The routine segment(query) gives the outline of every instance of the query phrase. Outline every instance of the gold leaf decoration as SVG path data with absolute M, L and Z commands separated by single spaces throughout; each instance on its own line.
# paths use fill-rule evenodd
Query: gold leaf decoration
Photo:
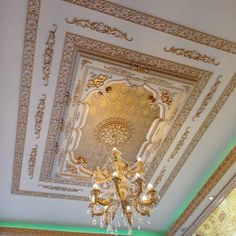
M 89 80 L 87 85 L 87 89 L 94 88 L 98 88 L 103 86 L 105 81 L 111 78 L 111 76 L 104 74 L 100 74 L 98 75 L 92 72 L 91 74 L 91 78 L 93 78 Z
M 46 47 L 43 56 L 43 79 L 45 82 L 45 84 L 43 85 L 47 86 L 49 82 L 49 77 L 51 72 L 51 68 L 53 56 L 55 40 L 55 33 L 57 29 L 57 25 L 55 24 L 53 24 L 54 28 L 54 30 L 50 30 L 49 32 L 49 36 L 46 43 Z
M 37 155 L 38 149 L 38 145 L 36 144 L 32 149 L 30 155 L 30 157 L 28 163 L 28 174 L 31 179 L 33 178 L 34 174 L 35 167 Z
M 80 188 L 81 189 L 71 188 L 70 188 L 59 186 L 41 185 L 38 185 L 41 187 L 45 189 L 60 191 L 73 192 L 79 192 L 84 191 Z
M 182 147 L 185 141 L 188 136 L 190 128 L 191 127 L 187 127 L 185 130 L 185 131 L 182 135 L 179 141 L 172 152 L 169 158 L 168 157 L 168 162 L 173 159 L 174 159 L 174 158 L 178 152 Z
M 169 89 L 160 89 L 161 93 L 161 94 L 160 98 L 163 103 L 167 104 L 168 107 L 170 107 L 174 99 L 174 97 L 176 93 L 171 92 Z
M 128 35 L 115 27 L 113 27 L 109 26 L 102 22 L 94 22 L 89 20 L 83 19 L 79 19 L 75 17 L 72 19 L 66 18 L 65 21 L 70 24 L 74 24 L 78 26 L 80 26 L 84 28 L 88 28 L 94 31 L 95 31 L 106 34 L 111 35 L 117 38 L 124 39 L 128 41 L 132 41 L 134 39 L 132 38 L 128 38 Z
M 201 113 L 206 109 L 206 107 L 210 101 L 211 101 L 213 96 L 215 93 L 221 82 L 219 79 L 223 76 L 221 75 L 217 77 L 216 81 L 213 85 L 208 93 L 205 97 L 201 104 L 196 113 L 192 119 L 194 122 L 196 118 L 200 117 Z
M 195 50 L 187 50 L 183 48 L 178 48 L 172 47 L 168 49 L 165 47 L 164 46 L 164 51 L 166 52 L 170 52 L 179 56 L 187 57 L 187 58 L 195 60 L 204 62 L 205 63 L 216 65 L 219 65 L 219 62 L 214 61 L 217 59 L 209 57 L 205 54 L 202 54 L 198 52 Z
M 166 170 L 166 166 L 163 166 L 161 171 L 156 180 L 155 181 L 155 186 L 157 186 L 161 181 L 167 169 Z
M 39 98 L 39 103 L 37 107 L 37 111 L 35 117 L 35 125 L 34 123 L 35 132 L 34 132 L 36 136 L 37 140 L 40 136 L 41 128 L 43 120 L 44 114 L 45 104 L 46 96 L 44 93 L 40 99 Z

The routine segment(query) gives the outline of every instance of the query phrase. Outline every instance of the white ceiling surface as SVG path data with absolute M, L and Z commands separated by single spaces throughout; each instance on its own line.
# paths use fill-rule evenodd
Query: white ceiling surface
M 12 172 L 16 133 L 16 129 L 22 60 L 26 2 L 25 0 L 1 0 L 0 7 L 0 27 L 1 31 L 0 44 L 0 176 L 0 220 L 22 221 L 36 223 L 90 226 L 90 218 L 85 214 L 88 203 L 84 202 L 14 195 L 10 194 L 11 188 Z M 56 22 L 59 26 L 55 53 L 56 62 L 52 68 L 52 73 L 55 78 L 47 89 L 54 88 L 62 52 L 56 50 L 63 44 L 65 27 L 64 17 L 82 17 L 106 22 L 121 29 L 135 39 L 132 43 L 109 36 L 77 27 L 70 27 L 70 32 L 76 31 L 76 33 L 120 46 L 200 68 L 215 72 L 215 75 L 223 74 L 227 82 L 236 70 L 236 56 L 231 54 L 168 35 L 167 41 L 167 35 L 151 29 L 140 30 L 140 26 L 89 10 L 85 10 L 74 5 L 58 1 L 47 0 L 42 6 L 42 12 L 39 29 L 40 38 L 37 47 L 38 53 L 35 58 L 40 58 L 44 49 L 48 31 L 51 25 Z M 235 107 L 236 95 L 234 91 L 201 140 L 184 166 L 152 216 L 152 224 L 146 227 L 151 230 L 162 230 L 171 223 L 172 216 L 180 205 L 195 188 L 199 181 L 199 177 L 204 176 L 212 167 L 219 157 L 220 151 L 225 148 L 230 141 L 236 138 L 236 111 Z M 156 0 L 150 1 L 132 0 L 115 1 L 134 9 L 140 10 L 181 24 L 231 40 L 236 41 L 236 29 L 234 25 L 236 20 L 236 1 L 164 1 Z M 197 49 L 216 58 L 221 62 L 218 67 L 169 54 L 162 52 L 165 46 L 169 47 L 174 46 Z M 34 76 L 41 78 L 42 59 L 35 63 Z M 230 178 L 236 171 L 234 166 L 228 174 Z M 33 84 L 32 92 L 37 93 L 37 84 Z M 44 126 L 42 136 L 47 136 L 46 129 Z M 47 100 L 52 103 L 54 94 Z M 206 94 L 211 85 L 208 85 L 204 93 Z M 83 10 L 78 15 L 78 8 Z M 49 114 L 44 120 L 50 119 Z M 223 92 L 221 87 L 219 92 Z M 35 103 L 30 105 L 35 107 Z M 50 103 L 48 109 L 50 113 Z M 213 107 L 212 103 L 209 108 Z
M 109 0 L 111 2 L 139 11 L 179 24 L 185 26 L 207 33 L 229 40 L 236 41 L 236 28 L 234 23 L 236 16 L 236 4 L 235 0 L 197 0 L 199 1 L 191 0 L 144 0 Z

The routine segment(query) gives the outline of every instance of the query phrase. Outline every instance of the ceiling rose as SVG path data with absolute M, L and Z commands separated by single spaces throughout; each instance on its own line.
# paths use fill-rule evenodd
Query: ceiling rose
M 98 141 L 109 145 L 113 145 L 124 144 L 130 139 L 132 134 L 132 130 L 129 123 L 126 119 L 118 117 L 113 117 L 104 120 L 97 125 L 95 129 L 95 136 Z

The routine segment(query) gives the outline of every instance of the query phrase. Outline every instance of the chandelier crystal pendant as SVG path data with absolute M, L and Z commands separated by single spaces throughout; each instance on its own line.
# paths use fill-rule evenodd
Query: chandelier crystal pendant
M 110 167 L 110 170 L 101 170 L 98 166 L 92 175 L 95 181 L 91 194 L 89 207 L 92 215 L 94 224 L 96 223 L 95 216 L 100 216 L 100 227 L 103 227 L 104 223 L 107 227 L 107 233 L 118 233 L 117 228 L 121 226 L 120 220 L 124 222 L 124 224 L 128 229 L 130 235 L 132 233 L 131 226 L 134 220 L 138 221 L 138 224 L 142 223 L 142 216 L 150 216 L 150 210 L 157 205 L 159 198 L 156 191 L 150 183 L 147 185 L 147 189 L 145 192 L 145 182 L 143 178 L 144 170 L 144 164 L 141 158 L 138 158 L 136 163 L 131 167 L 121 156 L 121 152 L 117 148 L 113 148 L 114 165 Z M 137 229 L 141 229 L 139 225 Z M 112 230 L 114 225 L 114 231 Z

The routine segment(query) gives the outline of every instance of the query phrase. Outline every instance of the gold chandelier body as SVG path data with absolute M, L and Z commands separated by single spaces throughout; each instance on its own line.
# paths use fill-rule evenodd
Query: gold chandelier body
M 126 218 L 130 227 L 132 224 L 132 218 L 133 214 L 132 209 L 135 209 L 138 214 L 142 216 L 150 216 L 150 210 L 155 207 L 159 199 L 158 198 L 156 190 L 152 186 L 151 184 L 148 184 L 146 193 L 144 190 L 145 184 L 142 176 L 144 173 L 144 164 L 139 157 L 137 161 L 134 166 L 131 167 L 128 163 L 123 160 L 121 156 L 121 152 L 114 148 L 113 151 L 114 162 L 114 166 L 109 170 L 101 170 L 98 166 L 93 174 L 94 180 L 95 178 L 95 183 L 91 192 L 91 201 L 89 206 L 91 209 L 92 217 L 97 216 L 103 216 L 106 226 L 110 222 L 114 220 L 116 213 L 119 208 L 122 209 L 123 216 Z

